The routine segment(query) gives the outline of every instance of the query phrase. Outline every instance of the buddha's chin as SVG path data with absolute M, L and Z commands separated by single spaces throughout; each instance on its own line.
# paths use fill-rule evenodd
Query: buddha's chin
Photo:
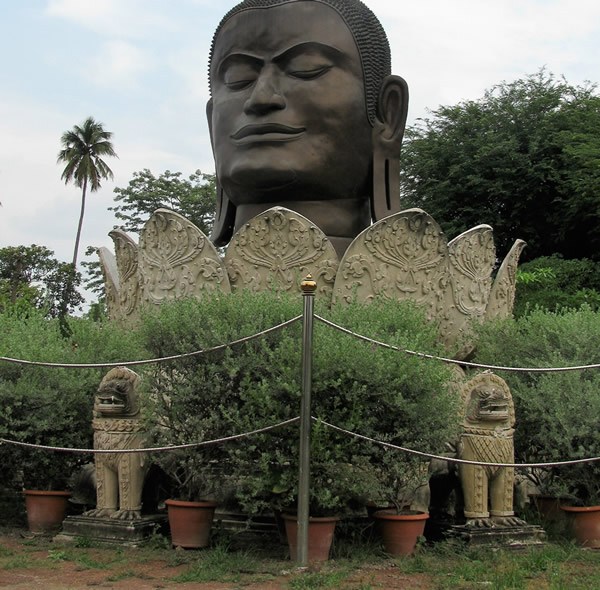
M 221 180 L 224 189 L 235 204 L 254 203 L 258 195 L 261 195 L 260 202 L 271 201 L 275 202 L 290 199 L 290 193 L 294 193 L 298 183 L 298 176 L 293 170 L 287 169 L 281 170 L 270 168 L 240 170 L 229 178 Z

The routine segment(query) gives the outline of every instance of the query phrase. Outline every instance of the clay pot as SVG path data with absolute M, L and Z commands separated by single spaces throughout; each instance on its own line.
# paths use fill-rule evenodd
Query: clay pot
M 67 501 L 71 492 L 61 491 L 37 490 L 25 490 L 23 493 L 25 498 L 28 526 L 29 530 L 34 533 L 47 533 L 60 529 L 68 506 Z
M 600 549 L 600 506 L 583 507 L 561 506 L 561 509 L 569 515 L 571 523 L 571 529 L 578 544 L 589 548 Z
M 215 510 L 217 506 L 216 502 L 205 501 L 197 502 L 173 500 L 165 500 L 168 510 L 168 517 L 171 534 L 172 544 L 173 546 L 185 548 L 203 548 L 209 546 L 209 539 Z
M 393 510 L 383 510 L 375 512 L 373 516 L 378 524 L 378 529 L 381 535 L 383 542 L 385 551 L 391 555 L 409 555 L 413 553 L 418 539 L 424 533 L 425 522 L 429 517 L 428 513 L 419 512 L 403 513 L 399 513 Z
M 308 562 L 320 562 L 329 560 L 329 554 L 333 540 L 336 523 L 339 521 L 339 517 L 310 517 L 308 529 Z M 287 514 L 283 514 L 287 538 L 290 551 L 290 556 L 292 560 L 297 561 L 297 532 L 298 528 L 296 515 Z

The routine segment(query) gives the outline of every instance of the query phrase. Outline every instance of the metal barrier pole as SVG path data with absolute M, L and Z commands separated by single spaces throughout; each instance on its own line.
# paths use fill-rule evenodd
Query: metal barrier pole
M 299 468 L 297 526 L 297 563 L 304 568 L 308 563 L 308 534 L 310 483 L 310 452 L 311 418 L 312 361 L 313 318 L 314 312 L 314 300 L 317 284 L 309 273 L 301 284 L 304 304 L 303 317 L 302 348 L 302 391 L 300 421 Z

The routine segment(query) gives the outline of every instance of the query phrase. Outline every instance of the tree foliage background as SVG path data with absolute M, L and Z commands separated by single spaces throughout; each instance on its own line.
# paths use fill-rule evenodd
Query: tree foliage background
M 206 234 L 210 233 L 215 210 L 216 194 L 215 177 L 197 170 L 187 178 L 182 177 L 182 173 L 167 170 L 157 177 L 147 168 L 139 172 L 135 172 L 127 187 L 113 189 L 116 195 L 114 199 L 117 204 L 109 209 L 115 212 L 116 218 L 122 221 L 124 230 L 139 233 L 150 216 L 156 209 L 165 208 L 175 211 L 193 223 Z
M 206 234 L 210 235 L 216 206 L 216 183 L 214 175 L 202 173 L 199 169 L 185 179 L 181 172 L 173 172 L 166 170 L 157 177 L 148 169 L 133 173 L 133 177 L 125 188 L 116 187 L 114 200 L 116 204 L 108 209 L 115 212 L 115 217 L 123 222 L 122 228 L 126 231 L 139 234 L 149 217 L 159 208 L 165 208 L 177 212 L 193 223 Z M 88 247 L 85 254 L 92 259 L 81 263 L 86 269 L 85 287 L 98 296 L 100 306 L 104 305 L 104 282 L 95 247 Z
M 600 258 L 600 97 L 594 84 L 575 86 L 541 68 L 537 73 L 510 83 L 503 82 L 490 88 L 480 100 L 462 102 L 454 106 L 442 106 L 408 129 L 401 157 L 401 196 L 403 208 L 421 207 L 439 222 L 449 239 L 478 224 L 485 223 L 493 226 L 499 255 L 504 256 L 516 238 L 527 240 L 524 260 L 560 252 L 565 258 Z
M 69 312 L 75 311 L 84 300 L 75 288 L 80 282 L 80 274 L 73 271 L 73 264 L 58 261 L 54 256 L 54 252 L 45 247 L 33 244 L 29 246 L 12 246 L 0 248 L 0 313 L 11 310 L 21 315 L 28 314 L 31 307 L 41 310 L 49 317 L 57 317 L 64 308 Z

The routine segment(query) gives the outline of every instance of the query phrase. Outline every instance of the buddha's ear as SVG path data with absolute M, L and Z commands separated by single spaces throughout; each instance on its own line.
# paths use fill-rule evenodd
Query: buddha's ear
M 217 246 L 223 246 L 227 244 L 233 235 L 233 229 L 235 220 L 236 208 L 222 188 L 219 181 L 218 176 L 216 176 L 216 206 L 215 217 L 210 238 L 213 243 Z M 212 117 L 213 103 L 212 98 L 207 102 L 206 111 L 213 155 L 215 155 L 215 150 L 212 127 Z
M 406 124 L 408 108 L 408 85 L 402 77 L 389 75 L 383 82 L 379 96 L 378 113 L 373 129 L 372 139 L 373 147 L 373 193 L 371 206 L 372 220 L 377 221 L 400 210 L 399 185 L 399 159 L 402 140 Z

